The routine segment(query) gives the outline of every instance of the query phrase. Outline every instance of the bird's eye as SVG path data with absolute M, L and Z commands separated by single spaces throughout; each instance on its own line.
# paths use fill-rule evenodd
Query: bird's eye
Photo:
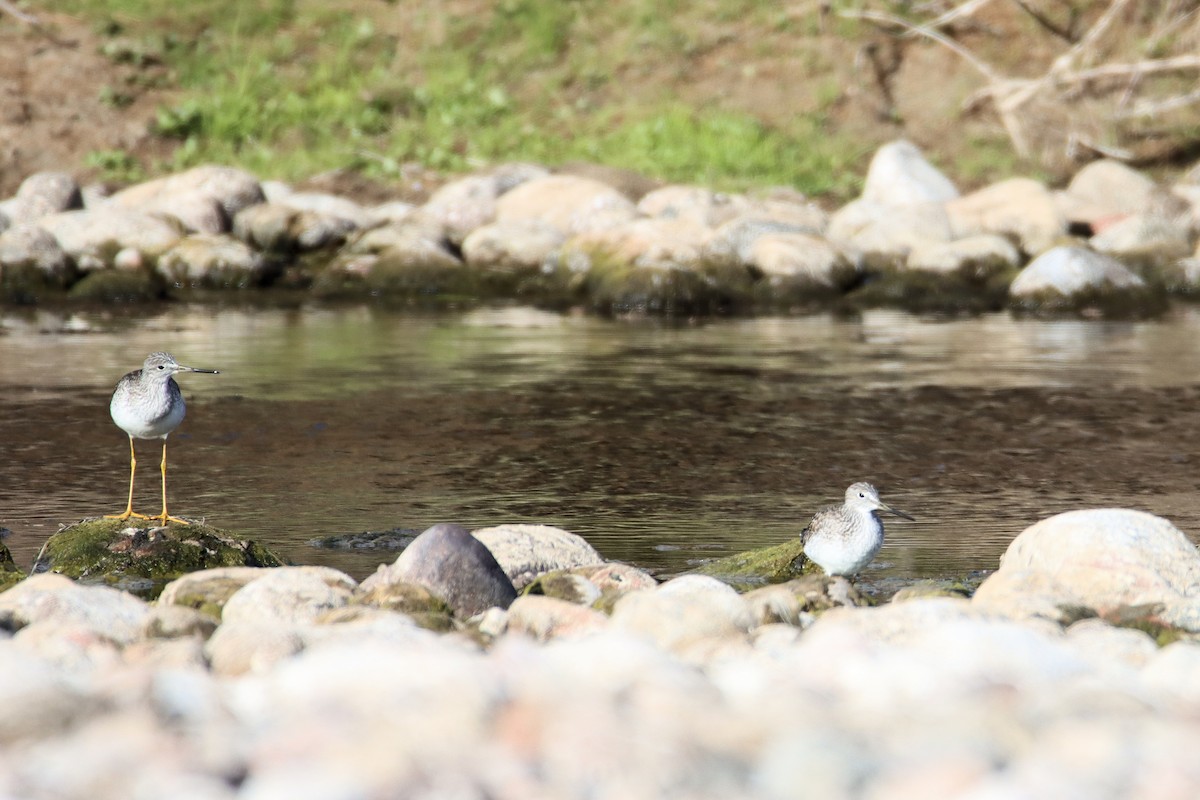
M 861 498 L 865 499 L 865 494 L 861 492 L 857 495 Z
M 165 365 L 161 365 L 161 364 L 157 366 L 157 369 L 161 371 L 165 369 Z

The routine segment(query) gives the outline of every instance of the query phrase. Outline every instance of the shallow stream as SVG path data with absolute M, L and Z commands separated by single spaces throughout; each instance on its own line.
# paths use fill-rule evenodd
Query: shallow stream
M 133 316 L 35 311 L 0 314 L 0 522 L 18 564 L 27 568 L 43 541 L 61 525 L 124 507 L 129 449 L 106 408 L 114 383 L 153 350 L 169 350 L 184 364 L 222 370 L 220 375 L 181 375 L 189 416 L 168 442 L 170 510 L 262 541 L 297 562 L 329 564 L 362 578 L 395 552 L 312 548 L 313 538 L 455 521 L 473 527 L 523 520 L 555 524 L 587 537 L 602 554 L 670 575 L 706 559 L 795 537 L 813 512 L 858 479 L 875 482 L 885 500 L 916 517 L 916 523 L 885 516 L 888 539 L 870 573 L 878 581 L 954 575 L 995 567 L 1010 539 L 1035 520 L 1073 507 L 1136 507 L 1169 517 L 1195 539 L 1200 532 L 1200 500 L 1196 478 L 1200 436 L 1200 311 L 1185 306 L 1156 322 L 1038 321 L 999 314 L 946 322 L 879 310 L 852 319 L 829 316 L 721 320 L 689 324 L 563 316 L 519 307 L 426 315 L 368 308 L 236 309 L 180 305 Z M 139 441 L 138 511 L 158 511 L 158 444 Z

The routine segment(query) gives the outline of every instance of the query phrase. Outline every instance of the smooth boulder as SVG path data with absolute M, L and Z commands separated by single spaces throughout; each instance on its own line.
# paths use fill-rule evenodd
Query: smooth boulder
M 488 548 L 461 525 L 442 523 L 429 528 L 414 540 L 391 565 L 383 565 L 360 585 L 361 592 L 370 592 L 382 583 L 407 582 L 423 586 L 447 603 L 459 616 L 470 617 L 496 605 L 506 609 L 517 596 L 512 583 Z

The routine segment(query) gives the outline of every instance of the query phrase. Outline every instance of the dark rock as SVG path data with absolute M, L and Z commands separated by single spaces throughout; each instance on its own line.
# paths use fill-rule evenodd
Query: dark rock
M 368 594 L 381 586 L 401 582 L 417 583 L 445 601 L 460 616 L 469 617 L 495 605 L 506 609 L 516 596 L 516 591 L 501 567 L 489 550 L 460 525 L 442 523 L 429 528 L 416 538 L 392 565 L 381 566 L 377 572 L 362 582 L 361 591 Z
M 143 271 L 133 271 L 109 269 L 104 269 L 90 273 L 69 289 L 68 296 L 72 299 L 103 303 L 135 303 L 158 299 L 164 297 L 164 287 L 159 279 Z
M 315 548 L 339 550 L 402 550 L 412 543 L 420 532 L 414 529 L 395 528 L 387 531 L 369 531 L 347 534 L 339 534 L 315 538 L 308 541 L 308 545 Z
M 0 594 L 26 577 L 25 573 L 18 568 L 13 559 L 10 551 L 6 545 L 0 542 Z M 0 529 L 1 536 L 8 529 Z
M 155 598 L 169 582 L 187 573 L 209 568 L 235 566 L 272 567 L 282 565 L 282 560 L 256 542 L 239 540 L 222 531 L 198 523 L 160 527 L 141 521 L 136 523 L 114 519 L 95 519 L 84 521 L 60 530 L 45 543 L 34 565 L 34 572 L 54 572 L 88 583 L 111 584 L 145 598 Z

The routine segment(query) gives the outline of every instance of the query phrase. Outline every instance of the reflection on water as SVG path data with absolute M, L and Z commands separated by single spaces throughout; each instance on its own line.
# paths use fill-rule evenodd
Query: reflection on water
M 1189 533 L 1200 531 L 1200 503 L 1192 499 L 1190 416 L 1200 367 L 1200 315 L 1187 308 L 1160 322 L 1123 323 L 1015 320 L 1004 314 L 940 323 L 880 310 L 852 320 L 823 316 L 715 321 L 699 324 L 613 321 L 513 308 L 429 315 L 363 308 L 282 310 L 175 308 L 143 318 L 38 311 L 4 316 L 0 337 L 0 523 L 13 531 L 7 543 L 24 566 L 56 526 L 123 506 L 127 460 L 124 436 L 107 417 L 107 399 L 116 380 L 154 350 L 167 349 L 186 363 L 222 370 L 219 376 L 182 376 L 190 416 L 171 441 L 171 509 L 262 540 L 302 563 L 330 563 L 360 577 L 395 554 L 315 550 L 304 543 L 319 536 L 457 521 L 473 527 L 522 520 L 554 523 L 586 536 L 604 555 L 670 573 L 701 560 L 795 536 L 816 507 L 837 499 L 853 480 L 874 480 L 888 500 L 919 518 L 915 523 L 887 519 L 888 540 L 873 573 L 885 576 L 935 576 L 993 567 L 1011 538 L 1034 520 L 1065 509 L 1101 505 L 1135 506 L 1169 516 Z M 140 458 L 137 507 L 156 507 L 157 457 Z

